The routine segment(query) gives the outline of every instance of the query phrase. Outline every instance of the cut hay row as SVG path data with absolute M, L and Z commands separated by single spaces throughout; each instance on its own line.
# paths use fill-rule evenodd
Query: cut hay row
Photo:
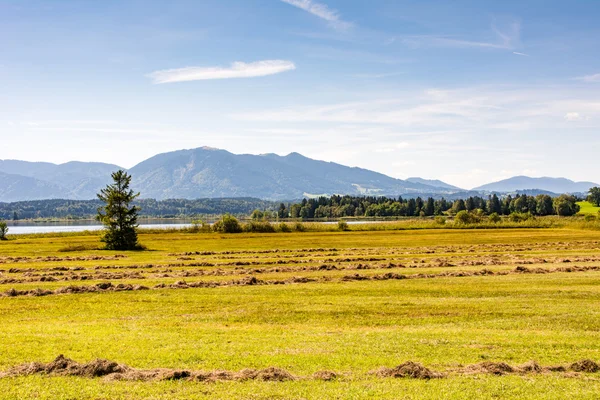
M 275 367 L 270 367 L 263 369 L 244 369 L 238 372 L 222 370 L 212 371 L 195 371 L 184 369 L 161 368 L 151 369 L 137 369 L 110 360 L 98 359 L 85 363 L 80 363 L 60 355 L 50 363 L 33 362 L 22 364 L 0 373 L 0 378 L 6 378 L 35 375 L 62 376 L 75 376 L 89 378 L 96 378 L 101 377 L 110 381 L 149 381 L 180 380 L 210 382 L 221 381 L 245 381 L 249 380 L 272 381 L 280 382 L 304 379 L 310 379 L 330 381 L 348 375 L 329 371 L 318 371 L 308 377 L 302 377 L 296 376 L 283 369 Z M 600 371 L 600 365 L 593 360 L 585 359 L 565 365 L 542 366 L 535 361 L 531 361 L 519 366 L 512 366 L 504 362 L 492 362 L 488 361 L 454 368 L 444 371 L 435 371 L 416 362 L 408 361 L 392 368 L 382 367 L 369 373 L 380 378 L 440 379 L 459 374 L 467 375 L 478 374 L 504 375 L 515 374 L 536 374 L 562 372 L 578 373 L 596 373 Z M 574 377 L 579 375 L 569 374 L 564 377 Z
M 326 277 L 317 278 L 311 277 L 294 277 L 283 280 L 261 280 L 253 276 L 249 276 L 234 280 L 226 281 L 200 281 L 194 282 L 178 281 L 172 284 L 160 283 L 151 288 L 146 286 L 120 283 L 114 286 L 111 282 L 104 282 L 93 285 L 84 285 L 80 286 L 72 285 L 53 290 L 40 288 L 25 290 L 12 289 L 0 294 L 0 297 L 41 296 L 68 294 L 93 293 L 105 293 L 110 292 L 168 289 L 211 288 L 237 286 L 274 285 L 299 284 L 321 282 L 379 281 L 392 280 L 446 278 L 488 276 L 504 276 L 512 274 L 543 274 L 600 271 L 600 266 L 575 266 L 551 268 L 530 268 L 519 266 L 511 270 L 494 271 L 489 269 L 484 269 L 476 271 L 452 271 L 428 274 L 424 273 L 406 275 L 389 272 L 384 274 L 369 275 L 361 274 L 344 275 L 340 278 Z

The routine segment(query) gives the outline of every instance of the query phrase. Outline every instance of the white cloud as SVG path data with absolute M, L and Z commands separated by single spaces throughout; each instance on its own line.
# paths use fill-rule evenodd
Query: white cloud
M 529 57 L 529 54 L 524 53 L 520 52 L 518 52 L 514 51 L 513 54 L 516 55 L 522 56 Z
M 565 120 L 570 121 L 576 121 L 581 119 L 582 118 L 579 112 L 569 112 L 564 116 Z
M 306 11 L 318 17 L 327 21 L 330 25 L 336 29 L 345 30 L 352 27 L 352 23 L 342 20 L 339 15 L 338 11 L 330 9 L 327 5 L 310 0 L 281 0 L 281 1 Z
M 595 83 L 600 83 L 600 73 L 596 74 L 590 75 L 588 75 L 576 78 L 574 79 L 579 80 L 586 82 Z
M 231 68 L 215 67 L 188 67 L 176 69 L 163 70 L 152 72 L 146 76 L 152 78 L 155 84 L 202 80 L 241 78 L 259 77 L 263 76 L 272 75 L 296 69 L 294 62 L 283 60 L 265 60 L 250 63 L 236 62 L 232 63 Z

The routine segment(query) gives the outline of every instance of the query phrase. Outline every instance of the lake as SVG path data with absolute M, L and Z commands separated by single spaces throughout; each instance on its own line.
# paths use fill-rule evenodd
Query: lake
M 42 222 L 38 223 L 24 222 L 13 222 L 9 224 L 9 234 L 13 235 L 42 233 L 59 232 L 72 232 L 95 231 L 103 229 L 103 226 L 94 221 L 79 221 L 69 222 L 61 221 L 59 222 Z M 167 229 L 189 227 L 192 223 L 179 220 L 172 220 L 174 221 L 160 222 L 152 221 L 140 222 L 140 228 L 157 229 Z
M 46 222 L 7 221 L 9 225 L 9 235 L 45 233 L 95 231 L 103 229 L 103 227 L 95 221 L 68 221 Z M 141 221 L 139 224 L 140 228 L 153 229 L 176 229 L 188 227 L 192 225 L 189 220 L 181 219 L 174 219 L 160 222 L 153 220 Z M 365 220 L 351 220 L 346 222 L 350 225 L 359 224 L 380 223 L 383 221 Z M 320 223 L 327 224 L 337 224 L 339 221 L 320 221 Z M 271 223 L 277 223 L 275 220 Z

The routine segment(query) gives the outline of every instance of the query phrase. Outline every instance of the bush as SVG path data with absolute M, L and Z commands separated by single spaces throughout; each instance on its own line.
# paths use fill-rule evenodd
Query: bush
M 468 212 L 469 211 L 462 210 L 464 211 L 460 211 L 456 214 L 455 219 L 456 223 L 460 224 L 461 225 L 474 224 L 480 222 L 480 218 L 477 214 Z
M 585 221 L 588 222 L 592 222 L 597 220 L 597 217 L 593 215 L 586 215 L 585 217 Z
M 257 233 L 271 233 L 275 232 L 275 228 L 267 221 L 251 221 L 244 225 L 244 231 L 248 232 Z
M 288 232 L 292 232 L 292 228 L 288 225 L 285 223 L 280 223 L 278 226 L 278 230 L 281 232 L 287 233 Z
M 501 218 L 498 213 L 494 212 L 495 213 L 490 214 L 488 218 L 489 218 L 489 221 L 493 223 L 499 223 L 501 220 Z
M 573 196 L 569 195 L 564 195 L 564 194 L 555 198 L 553 202 L 554 208 L 555 213 L 560 216 L 572 216 L 577 214 L 580 210 L 580 205 L 576 204 L 577 198 Z
M 192 225 L 189 230 L 190 232 L 195 233 L 204 233 L 211 232 L 212 230 L 211 226 L 205 221 L 201 219 L 197 219 L 192 221 Z
M 0 220 L 0 240 L 7 240 L 7 238 L 6 236 L 8 232 L 8 226 L 6 222 Z
M 434 219 L 435 223 L 441 225 L 445 225 L 446 223 L 446 218 L 442 216 L 436 216 Z
M 527 221 L 533 218 L 533 216 L 529 213 L 523 213 L 513 212 L 508 217 L 511 222 L 517 223 Z
M 242 227 L 239 222 L 235 217 L 230 214 L 226 214 L 212 226 L 215 232 L 226 233 L 239 233 L 243 231 Z
M 305 230 L 305 226 L 300 222 L 296 222 L 294 225 L 294 230 L 298 232 L 304 232 Z
M 350 229 L 349 228 L 348 224 L 345 220 L 341 220 L 339 221 L 338 222 L 338 230 L 342 231 L 346 231 Z

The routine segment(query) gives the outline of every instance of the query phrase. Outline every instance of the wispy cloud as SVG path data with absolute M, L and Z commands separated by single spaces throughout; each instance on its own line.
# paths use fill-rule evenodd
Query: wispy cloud
M 338 11 L 331 9 L 325 4 L 310 0 L 280 0 L 283 2 L 304 10 L 328 22 L 333 28 L 341 30 L 346 30 L 353 26 L 352 23 L 342 20 Z
M 476 40 L 459 38 L 447 35 L 418 35 L 406 36 L 402 38 L 402 42 L 407 45 L 415 47 L 425 46 L 444 47 L 469 48 L 485 48 L 511 50 L 515 49 L 518 45 L 520 41 L 520 32 L 521 28 L 519 22 L 513 21 L 504 28 L 500 29 L 493 23 L 491 27 L 494 36 L 487 40 Z M 527 54 L 514 51 L 514 54 L 527 56 Z
M 530 55 L 525 53 L 519 52 L 514 51 L 513 54 L 516 55 L 521 56 L 530 57 Z
M 398 132 L 409 129 L 434 130 L 444 127 L 455 131 L 474 131 L 478 130 L 512 132 L 526 132 L 530 130 L 567 128 L 563 124 L 577 120 L 585 115 L 588 127 L 597 126 L 600 121 L 600 97 L 591 91 L 573 90 L 567 96 L 559 89 L 538 87 L 522 88 L 498 86 L 499 87 L 474 87 L 461 89 L 429 90 L 409 92 L 390 98 L 372 98 L 357 102 L 326 104 L 257 110 L 230 115 L 237 120 L 267 123 L 312 124 L 318 123 L 357 124 L 368 126 L 387 126 Z
M 574 79 L 586 82 L 595 83 L 600 83 L 600 73 L 597 74 L 589 75 L 588 75 L 576 78 Z
M 218 67 L 188 67 L 176 69 L 162 70 L 153 72 L 147 75 L 157 84 L 178 82 L 204 80 L 242 78 L 258 77 L 272 75 L 296 69 L 294 62 L 283 60 L 265 60 L 251 63 L 235 62 L 228 68 Z

